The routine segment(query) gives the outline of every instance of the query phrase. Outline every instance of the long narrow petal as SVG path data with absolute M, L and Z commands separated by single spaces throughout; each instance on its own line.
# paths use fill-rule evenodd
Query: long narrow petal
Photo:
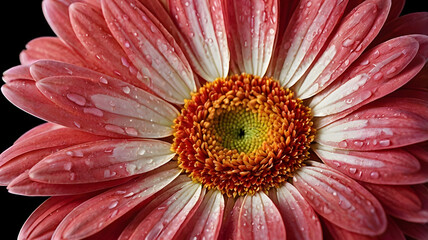
M 368 151 L 364 152 L 360 151 L 351 151 L 336 149 L 329 147 L 316 144 L 311 147 L 324 163 L 356 180 L 379 184 L 392 184 L 396 185 L 415 184 L 423 183 L 428 181 L 428 170 L 425 164 L 420 163 L 414 156 L 403 149 L 394 149 L 374 151 Z
M 412 78 L 396 78 L 399 73 L 404 70 L 417 54 L 419 46 L 418 41 L 411 37 L 400 37 L 384 43 L 366 53 L 353 65 L 348 69 L 346 74 L 332 84 L 326 89 L 320 93 L 311 101 L 310 106 L 313 110 L 315 116 L 324 116 L 342 112 L 351 108 L 355 109 L 367 103 L 384 96 L 397 89 L 406 83 Z
M 137 83 L 137 69 L 131 64 L 129 59 L 121 47 L 113 37 L 108 29 L 107 24 L 101 12 L 97 9 L 88 4 L 82 3 L 73 3 L 69 8 L 70 22 L 77 37 L 88 53 L 93 58 L 94 58 L 100 68 L 98 70 L 111 76 L 122 79 L 125 81 L 138 86 L 142 84 Z
M 383 233 L 387 226 L 386 216 L 381 205 L 373 195 L 355 181 L 323 164 L 312 162 L 312 166 L 307 166 L 303 167 L 298 171 L 293 179 L 293 184 L 318 214 L 334 224 L 349 231 L 365 235 L 373 236 Z
M 379 185 L 364 183 L 364 186 L 381 202 L 384 207 L 386 212 L 391 215 L 397 218 L 407 221 L 413 222 L 424 223 L 428 222 L 428 190 L 423 185 L 411 186 L 397 186 Z
M 224 22 L 222 1 L 218 0 L 206 1 L 190 0 L 185 2 L 178 0 L 170 0 L 169 4 L 171 15 L 175 21 L 178 28 L 179 28 L 183 38 L 182 47 L 183 51 L 192 53 L 187 55 L 192 66 L 197 73 L 206 80 L 213 81 L 217 78 L 227 76 L 229 69 L 229 61 L 230 57 L 227 43 L 226 28 Z
M 311 65 L 317 55 L 321 50 L 332 32 L 343 13 L 348 1 L 344 1 L 330 0 L 326 1 L 316 0 L 305 0 L 300 2 L 293 14 L 281 41 L 280 46 L 276 52 L 276 63 L 274 76 L 284 85 L 288 87 L 292 86 L 301 78 Z
M 38 182 L 31 180 L 29 176 L 28 171 L 23 173 L 14 179 L 7 187 L 8 191 L 15 194 L 27 196 L 56 196 L 75 195 L 93 192 L 100 190 L 106 189 L 110 188 L 114 186 L 120 185 L 130 180 L 130 178 L 126 178 L 115 180 L 97 183 L 79 184 L 50 184 Z
M 56 228 L 66 215 L 70 212 L 76 207 L 94 195 L 92 194 L 85 194 L 87 195 L 82 195 L 67 197 L 52 197 L 47 200 L 40 205 L 31 215 L 26 221 L 22 227 L 18 236 L 18 240 L 33 239 L 51 239 L 52 236 Z
M 166 100 L 182 104 L 184 100 L 190 98 L 190 92 L 196 91 L 195 84 L 190 66 L 180 48 L 173 38 L 167 31 L 151 14 L 146 8 L 136 1 L 132 0 L 126 1 L 103 1 L 103 12 L 109 27 L 113 34 L 124 50 L 132 63 L 137 69 L 138 73 L 136 77 L 145 84 Z M 126 18 L 122 16 L 126 13 Z
M 259 192 L 256 194 L 238 198 L 233 209 L 234 215 L 237 216 L 237 222 L 233 223 L 237 225 L 234 233 L 234 239 L 243 239 L 247 240 L 256 239 L 285 239 L 286 235 L 286 231 L 280 212 L 269 197 L 264 192 Z
M 177 116 L 178 112 L 174 107 L 161 99 L 140 89 L 121 81 L 111 78 L 105 78 L 107 83 L 79 77 L 73 77 L 64 76 L 60 77 L 50 77 L 37 81 L 37 86 L 46 97 L 66 110 L 80 117 L 80 122 L 96 122 L 98 126 L 98 131 L 108 131 L 120 134 L 136 137 L 152 137 L 156 138 L 168 136 L 172 134 L 173 119 Z
M 77 184 L 109 181 L 115 179 L 123 178 L 147 172 L 159 167 L 169 161 L 176 154 L 170 151 L 171 144 L 162 141 L 154 140 L 102 140 L 104 141 L 91 142 L 67 148 L 57 152 L 45 158 L 31 169 L 29 173 L 31 179 L 39 182 L 43 182 L 53 184 L 66 184 L 70 183 Z
M 376 102 L 358 110 L 346 117 L 318 130 L 315 142 L 335 148 L 364 151 L 377 150 L 394 148 L 409 145 L 428 140 L 428 122 L 426 122 L 428 115 L 428 105 L 424 102 L 407 100 L 406 99 L 394 99 L 397 101 L 386 101 L 386 105 L 381 101 Z
M 72 49 L 65 45 L 59 38 L 55 37 L 41 37 L 33 40 L 29 42 L 26 46 L 26 50 L 22 51 L 20 55 L 20 59 L 21 63 L 25 65 L 30 64 L 38 60 L 43 59 L 49 59 L 68 63 L 80 66 L 84 66 L 85 64 L 81 57 L 75 53 Z
M 415 239 L 428 239 L 428 223 L 424 223 L 424 224 L 408 222 L 397 219 L 395 219 L 395 221 L 403 232 L 408 236 L 409 236 Z
M 278 208 L 282 215 L 283 220 L 286 228 L 287 235 L 287 239 L 296 240 L 321 240 L 323 235 L 320 222 L 316 214 L 313 209 L 297 190 L 292 184 L 286 183 L 284 186 L 277 189 Z
M 198 209 L 194 214 L 191 220 L 186 223 L 182 228 L 182 232 L 179 237 L 179 239 L 193 239 L 197 238 L 204 239 L 218 239 L 218 237 L 222 221 L 224 208 L 225 207 L 224 198 L 220 191 L 212 190 L 207 192 L 201 204 Z
M 238 0 L 240 1 L 228 1 L 225 5 L 225 9 L 227 22 L 229 46 L 232 60 L 236 63 L 239 69 L 239 73 L 243 72 L 259 76 L 264 76 L 271 58 L 278 25 L 278 20 L 279 4 L 277 0 L 261 1 L 257 0 L 247 1 Z
M 2 76 L 3 81 L 7 83 L 11 81 L 18 80 L 34 80 L 30 73 L 30 66 L 26 65 L 19 65 L 6 70 L 3 74 L 3 78 Z
M 161 168 L 148 174 L 117 187 L 111 189 L 88 200 L 73 210 L 60 224 L 54 234 L 53 239 L 81 239 L 92 235 L 100 231 L 125 214 L 137 205 L 147 199 L 160 190 L 178 176 L 179 172 L 172 164 Z
M 331 40 L 321 56 L 317 60 L 303 81 L 301 87 L 295 92 L 302 98 L 308 98 L 319 92 L 326 87 L 344 72 L 361 54 L 364 50 L 379 32 L 387 17 L 391 4 L 390 0 L 369 0 L 364 2 L 347 15 L 334 34 Z

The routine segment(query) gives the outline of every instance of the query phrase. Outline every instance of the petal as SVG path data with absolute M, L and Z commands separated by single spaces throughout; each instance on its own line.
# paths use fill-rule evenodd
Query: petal
M 337 121 L 318 130 L 315 142 L 335 148 L 351 150 L 368 151 L 394 148 L 409 145 L 428 140 L 428 124 L 425 120 L 428 116 L 428 106 L 425 102 L 411 101 L 403 101 L 406 99 L 395 99 L 395 102 L 390 99 L 386 99 L 386 105 L 379 101 L 359 109 L 349 116 Z
M 234 239 L 244 239 L 248 240 L 253 239 L 285 239 L 286 235 L 284 224 L 280 213 L 270 198 L 264 192 L 259 192 L 254 195 L 248 195 L 238 198 L 233 209 L 233 214 L 237 216 L 236 228 L 234 234 Z
M 331 148 L 327 146 L 323 146 L 315 143 L 311 148 L 322 160 L 325 163 L 331 167 L 359 181 L 381 184 L 391 184 L 398 185 L 423 183 L 428 181 L 428 173 L 426 168 L 426 164 L 421 164 L 413 155 L 402 149 L 393 149 L 374 151 L 360 152 L 362 151 L 350 151 Z
M 377 38 L 373 41 L 372 46 L 386 41 L 395 37 L 413 34 L 419 34 L 428 35 L 428 30 L 426 27 L 428 24 L 428 12 L 417 12 L 415 13 L 411 13 L 400 17 L 390 22 L 383 27 Z
M 282 215 L 283 220 L 286 228 L 287 235 L 287 239 L 298 240 L 311 240 L 322 239 L 322 231 L 319 219 L 313 209 L 297 190 L 293 185 L 287 182 L 285 185 L 277 189 L 278 208 Z
M 338 28 L 333 34 L 334 37 L 330 40 L 323 53 L 314 64 L 303 81 L 301 86 L 295 93 L 302 98 L 307 98 L 312 96 L 319 92 L 326 87 L 344 72 L 361 54 L 364 50 L 379 32 L 387 17 L 391 5 L 391 1 L 379 0 L 370 0 L 364 2 L 349 13 L 340 24 Z
M 179 239 L 193 239 L 197 238 L 204 239 L 218 239 L 218 237 L 222 221 L 223 213 L 225 205 L 223 196 L 220 191 L 212 190 L 206 193 L 203 200 L 201 204 L 190 220 L 183 227 L 182 232 L 179 237 Z
M 80 66 L 84 66 L 85 64 L 81 57 L 70 48 L 63 43 L 59 38 L 55 37 L 41 37 L 33 40 L 29 42 L 26 46 L 26 50 L 22 51 L 20 55 L 20 60 L 22 64 L 31 64 L 36 61 L 42 59 L 49 59 L 68 63 Z
M 63 76 L 61 77 L 48 77 L 37 82 L 37 86 L 46 97 L 66 110 L 76 115 L 80 118 L 80 124 L 83 130 L 83 122 L 88 122 L 97 123 L 96 129 L 89 129 L 90 131 L 111 132 L 136 137 L 152 137 L 156 138 L 168 136 L 172 134 L 173 119 L 178 115 L 178 111 L 171 105 L 147 92 L 121 81 L 111 78 L 105 78 L 106 83 L 80 77 L 73 77 Z
M 343 13 L 346 7 L 347 1 L 329 0 L 330 1 L 312 0 L 304 0 L 299 3 L 290 21 L 281 41 L 275 57 L 276 61 L 275 72 L 274 76 L 280 81 L 282 85 L 289 87 L 293 86 L 303 75 L 313 62 L 327 40 Z
M 66 239 L 81 239 L 92 235 L 100 231 L 125 214 L 137 205 L 150 197 L 164 187 L 179 175 L 179 170 L 175 168 L 174 164 L 171 164 L 117 187 L 111 189 L 88 200 L 73 210 L 60 224 L 54 234 L 53 238 Z
M 387 213 L 397 218 L 407 221 L 413 222 L 424 223 L 428 222 L 428 190 L 423 185 L 409 186 L 395 186 L 379 185 L 364 183 L 364 185 L 382 204 L 386 212 Z
M 6 70 L 3 74 L 3 81 L 7 83 L 14 80 L 33 80 L 33 78 L 30 73 L 30 67 L 27 65 L 19 65 Z
M 312 166 L 307 166 L 303 167 L 298 171 L 293 179 L 293 184 L 318 214 L 334 224 L 349 231 L 365 235 L 373 236 L 383 233 L 387 225 L 386 217 L 383 209 L 377 199 L 359 184 L 353 180 L 330 168 L 323 164 L 311 162 Z
M 315 116 L 324 116 L 342 112 L 350 108 L 355 109 L 365 104 L 388 94 L 399 88 L 409 81 L 414 75 L 407 78 L 395 78 L 401 73 L 417 54 L 419 46 L 418 42 L 412 37 L 400 37 L 384 43 L 364 54 L 355 64 L 350 67 L 344 75 L 315 97 L 309 104 L 313 111 Z
M 7 188 L 10 193 L 27 196 L 55 196 L 74 195 L 88 193 L 110 188 L 114 186 L 120 185 L 130 180 L 130 178 L 127 178 L 109 181 L 97 183 L 81 184 L 50 184 L 38 182 L 31 180 L 28 174 L 28 170 L 17 177 L 11 182 L 9 184 Z
M 191 68 L 173 37 L 166 30 L 151 14 L 145 7 L 132 0 L 126 1 L 103 1 L 103 12 L 110 29 L 128 56 L 130 60 L 139 71 L 136 77 L 146 85 L 165 99 L 172 102 L 183 104 L 185 99 L 190 98 L 190 93 L 196 91 Z
M 184 224 L 187 218 L 192 216 L 194 212 L 200 204 L 204 195 L 201 185 L 188 181 L 179 185 L 179 188 L 175 192 L 169 191 L 155 198 L 160 198 L 152 202 L 136 216 L 135 220 L 129 224 L 135 226 L 132 233 L 126 236 L 123 233 L 120 239 L 173 239 Z
M 225 8 L 227 20 L 228 31 L 229 31 L 228 37 L 232 60 L 236 63 L 239 68 L 239 73 L 243 72 L 259 76 L 264 76 L 271 58 L 276 33 L 278 25 L 278 1 L 273 0 L 265 1 L 254 0 L 250 1 L 238 0 L 240 1 L 230 1 L 226 3 Z
M 56 228 L 66 215 L 70 212 L 76 207 L 85 201 L 89 198 L 93 196 L 93 194 L 87 194 L 85 195 L 74 196 L 68 197 L 52 197 L 47 200 L 40 205 L 30 216 L 22 227 L 18 236 L 18 240 L 31 239 L 51 239 L 52 236 Z
M 129 64 L 129 60 L 126 54 L 111 34 L 103 17 L 101 12 L 97 9 L 88 4 L 82 3 L 73 3 L 69 8 L 70 22 L 77 37 L 85 48 L 90 56 L 96 60 L 103 72 L 111 76 L 120 78 L 130 83 L 134 83 L 137 74 L 137 70 Z
M 227 76 L 229 69 L 229 60 L 230 58 L 228 48 L 226 32 L 223 16 L 222 1 L 218 0 L 206 1 L 189 0 L 184 3 L 179 0 L 170 0 L 169 3 L 171 14 L 173 16 L 177 26 L 180 30 L 183 38 L 182 47 L 186 54 L 192 66 L 197 73 L 206 80 L 213 81 L 218 78 Z
M 399 226 L 400 228 L 406 235 L 415 239 L 428 239 L 428 223 L 424 223 L 424 224 L 408 222 L 397 219 L 395 219 L 395 221 Z
M 386 21 L 388 23 L 398 18 L 400 15 L 405 5 L 406 0 L 391 0 L 391 8 L 389 12 L 388 17 Z
M 67 184 L 71 183 L 75 184 L 101 182 L 127 177 L 147 172 L 157 168 L 169 161 L 176 154 L 170 151 L 171 144 L 162 141 L 152 140 L 104 140 L 102 141 L 92 142 L 67 148 L 50 155 L 30 169 L 29 175 L 32 180 L 53 184 Z

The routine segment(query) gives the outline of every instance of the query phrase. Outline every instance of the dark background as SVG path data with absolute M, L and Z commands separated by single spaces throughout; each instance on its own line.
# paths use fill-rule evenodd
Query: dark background
M 0 72 L 19 64 L 19 53 L 31 39 L 43 36 L 53 36 L 53 32 L 50 29 L 43 16 L 41 9 L 41 1 L 33 0 L 29 1 L 1 1 L 0 6 L 2 13 L 0 16 L 1 41 L 0 62 Z M 18 233 L 22 225 L 31 213 L 45 198 L 33 197 L 25 197 L 9 194 L 5 187 L 0 187 L 0 213 L 1 239 L 16 239 Z M 42 123 L 42 121 L 25 113 L 12 105 L 2 96 L 0 96 L 1 117 L 0 148 L 0 152 L 6 149 L 22 134 L 33 127 Z M 428 7 L 424 7 L 420 6 L 421 1 L 409 0 L 406 4 L 404 13 L 420 11 L 428 11 Z

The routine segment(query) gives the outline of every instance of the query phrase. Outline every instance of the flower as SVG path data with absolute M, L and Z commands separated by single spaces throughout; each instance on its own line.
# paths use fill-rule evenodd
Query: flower
M 427 13 L 416 13 L 399 17 L 404 2 L 387 0 L 347 1 L 278 1 L 270 0 L 202 1 L 190 0 L 161 2 L 150 0 L 44 0 L 43 9 L 47 20 L 58 37 L 42 37 L 30 42 L 20 56 L 22 64 L 5 71 L 2 92 L 13 104 L 48 122 L 28 131 L 0 156 L 0 184 L 7 185 L 10 192 L 30 196 L 52 196 L 31 215 L 21 230 L 18 239 L 50 238 L 55 239 L 152 239 L 156 238 L 247 239 L 264 237 L 270 239 L 321 239 L 323 235 L 337 239 L 366 238 L 403 239 L 405 235 L 422 239 L 427 236 L 428 208 L 427 167 L 428 117 L 427 70 L 424 66 L 428 58 Z

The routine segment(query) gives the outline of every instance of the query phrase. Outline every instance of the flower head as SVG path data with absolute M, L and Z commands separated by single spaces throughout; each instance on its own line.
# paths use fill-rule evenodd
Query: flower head
M 19 239 L 49 238 L 54 239 L 159 239 L 322 239 L 323 235 L 334 239 L 369 238 L 393 239 L 408 236 L 421 239 L 428 235 L 428 187 L 427 145 L 428 141 L 428 95 L 426 62 L 428 58 L 427 13 L 417 13 L 399 17 L 404 1 L 378 0 L 355 1 L 317 0 L 286 1 L 268 0 L 205 1 L 193 0 L 43 0 L 43 11 L 57 37 L 41 37 L 30 42 L 20 56 L 22 64 L 5 71 L 2 92 L 16 106 L 48 122 L 30 130 L 0 155 L 0 182 L 13 193 L 32 196 L 52 196 L 30 216 L 19 234 Z

